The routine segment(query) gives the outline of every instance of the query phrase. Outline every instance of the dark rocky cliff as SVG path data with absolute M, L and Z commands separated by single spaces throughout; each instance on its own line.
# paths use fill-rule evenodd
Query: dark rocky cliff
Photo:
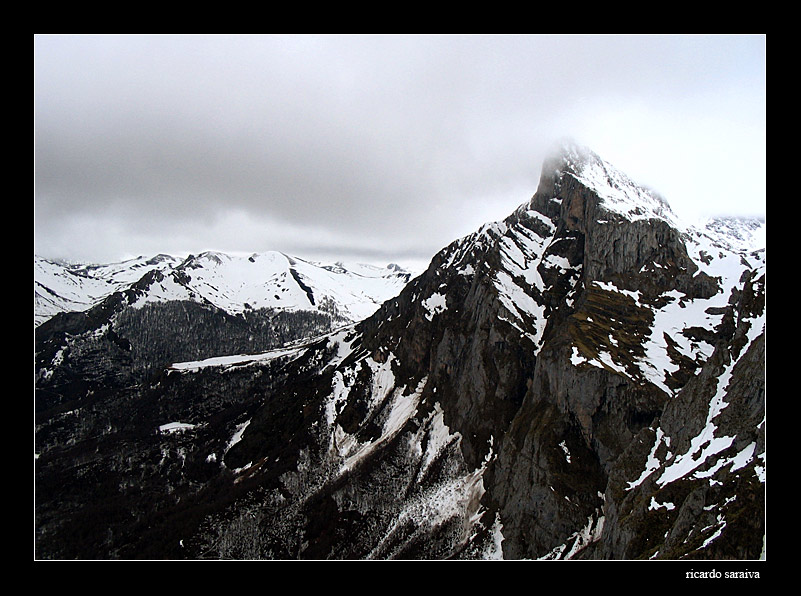
M 37 414 L 37 554 L 43 558 L 505 558 L 518 559 L 759 558 L 764 548 L 765 253 L 736 251 L 717 236 L 677 227 L 663 199 L 633 184 L 589 151 L 571 149 L 546 162 L 537 194 L 508 217 L 448 246 L 432 259 L 429 269 L 365 321 L 318 339 L 249 359 L 219 360 L 169 368 L 134 384 L 119 383 Z

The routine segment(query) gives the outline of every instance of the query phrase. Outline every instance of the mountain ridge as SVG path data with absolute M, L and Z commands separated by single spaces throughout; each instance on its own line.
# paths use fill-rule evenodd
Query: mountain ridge
M 631 210 L 629 187 L 605 165 L 604 188 L 622 189 L 622 198 L 596 192 L 597 178 L 564 159 L 546 162 L 536 194 L 506 217 L 448 245 L 433 257 L 428 268 L 363 319 L 322 335 L 246 355 L 173 361 L 135 387 L 110 381 L 67 394 L 43 377 L 38 391 L 62 392 L 61 400 L 48 397 L 37 421 L 38 545 L 42 557 L 349 559 L 756 559 L 765 555 L 765 252 L 722 240 L 721 232 L 675 227 L 659 198 Z M 106 509 L 86 496 L 82 478 L 90 475 L 119 507 Z M 116 343 L 129 337 L 120 326 Z
M 168 279 L 141 300 L 169 300 L 186 299 L 205 300 L 231 314 L 241 314 L 244 310 L 261 308 L 318 310 L 319 305 L 311 303 L 306 290 L 300 291 L 285 277 L 290 273 L 300 287 L 305 276 L 317 287 L 319 296 L 330 302 L 344 320 L 355 321 L 371 313 L 379 303 L 399 290 L 412 273 L 396 265 L 386 268 L 356 263 L 325 264 L 290 256 L 277 251 L 251 254 L 247 256 L 226 254 L 218 251 L 207 251 L 182 258 L 161 254 L 151 258 L 141 257 L 116 263 L 90 265 L 77 263 L 66 265 L 34 255 L 34 317 L 36 326 L 60 312 L 87 310 L 115 292 L 123 291 L 139 281 L 147 272 L 158 270 Z M 175 282 L 172 288 L 162 285 L 170 281 Z

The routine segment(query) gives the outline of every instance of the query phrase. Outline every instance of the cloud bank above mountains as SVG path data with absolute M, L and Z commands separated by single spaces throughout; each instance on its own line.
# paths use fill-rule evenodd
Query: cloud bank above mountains
M 680 215 L 765 215 L 765 36 L 317 35 L 37 35 L 34 39 L 35 187 L 34 218 L 35 251 L 43 256 L 100 262 L 163 252 L 178 254 L 208 250 L 251 252 L 278 250 L 311 258 L 351 258 L 368 262 L 424 261 L 449 242 L 511 212 L 535 192 L 543 159 L 557 139 L 571 136 L 635 179 L 658 190 Z

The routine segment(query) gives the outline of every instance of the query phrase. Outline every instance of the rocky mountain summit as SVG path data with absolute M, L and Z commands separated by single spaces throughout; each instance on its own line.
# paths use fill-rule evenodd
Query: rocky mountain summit
M 729 219 L 700 227 L 682 225 L 663 198 L 635 184 L 589 150 L 569 146 L 545 162 L 536 194 L 504 220 L 490 224 L 440 250 L 424 273 L 410 281 L 369 316 L 313 338 L 297 336 L 260 351 L 218 350 L 235 342 L 239 331 L 209 339 L 209 330 L 235 327 L 225 317 L 246 318 L 169 300 L 157 317 L 124 324 L 142 287 L 162 274 L 155 269 L 117 298 L 79 315 L 66 314 L 36 329 L 36 551 L 38 558 L 446 559 L 759 559 L 765 552 L 765 272 L 764 224 Z M 185 345 L 214 346 L 194 356 L 169 360 L 136 354 L 134 346 L 168 344 L 180 335 Z

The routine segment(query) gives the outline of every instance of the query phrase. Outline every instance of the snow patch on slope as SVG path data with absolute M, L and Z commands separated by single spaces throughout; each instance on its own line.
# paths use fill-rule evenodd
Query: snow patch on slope
M 657 482 L 661 486 L 679 479 L 693 472 L 707 462 L 711 458 L 729 448 L 733 443 L 736 437 L 730 436 L 717 436 L 717 426 L 714 421 L 717 417 L 729 404 L 725 400 L 728 387 L 736 361 L 731 361 L 727 365 L 721 375 L 716 378 L 717 390 L 710 400 L 705 424 L 701 431 L 692 439 L 687 452 L 677 455 L 670 465 L 664 469 Z M 749 446 L 729 460 L 739 466 L 743 466 L 753 458 L 753 450 Z M 749 343 L 764 331 L 764 314 L 753 321 L 748 337 Z M 694 477 L 698 478 L 711 477 L 711 472 L 697 472 Z M 729 462 L 719 462 L 713 469 L 721 467 Z
M 434 316 L 443 312 L 447 309 L 446 299 L 445 295 L 438 293 L 434 293 L 428 298 L 422 301 L 423 306 L 427 312 L 425 316 L 430 321 L 432 321 Z
M 305 352 L 307 348 L 302 346 L 273 350 L 257 354 L 237 355 L 214 357 L 196 361 L 174 363 L 169 366 L 167 372 L 174 371 L 184 373 L 198 372 L 203 369 L 213 367 L 228 368 L 262 364 L 279 358 L 286 357 L 296 358 L 300 356 Z

